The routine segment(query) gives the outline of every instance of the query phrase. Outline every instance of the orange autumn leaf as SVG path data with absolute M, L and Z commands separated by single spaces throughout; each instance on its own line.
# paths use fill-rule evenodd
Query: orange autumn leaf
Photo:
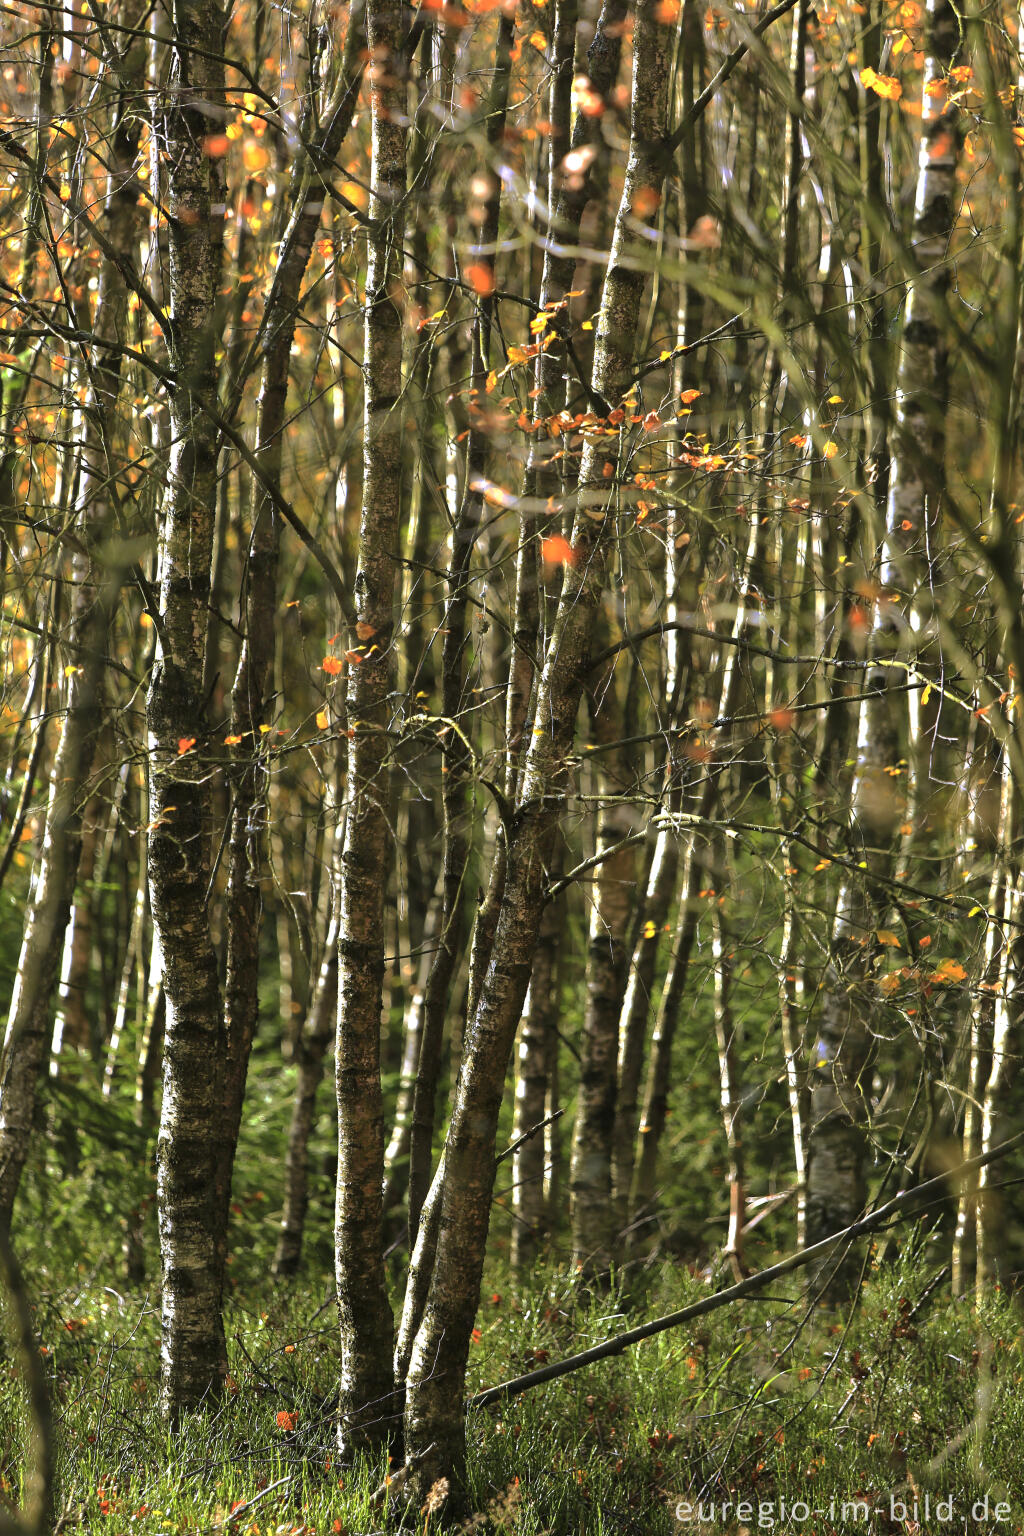
M 230 734 L 224 738 L 224 744 L 227 745 L 232 746 L 240 744 L 242 740 L 242 736 L 238 734 Z
M 376 626 L 364 621 L 359 621 L 356 625 L 356 630 L 357 636 L 360 641 L 365 641 L 371 639 L 377 632 Z
M 572 564 L 574 559 L 574 553 L 569 542 L 562 535 L 551 535 L 542 539 L 541 546 L 542 558 L 547 562 L 553 564 Z
M 279 1411 L 276 1416 L 276 1422 L 278 1427 L 286 1431 L 293 1431 L 297 1426 L 299 1416 L 297 1412 Z
M 894 77 L 882 75 L 870 68 L 865 68 L 860 71 L 860 81 L 867 89 L 871 90 L 884 99 L 897 101 L 902 95 L 902 85 L 899 80 Z
M 343 664 L 341 660 L 332 656 L 326 656 L 322 664 L 322 670 L 330 676 L 337 676 L 343 669 Z
M 688 388 L 681 392 L 679 398 L 682 404 L 687 405 L 692 404 L 700 395 L 702 391 L 692 388 Z
M 196 745 L 196 738 L 183 737 L 178 739 L 177 746 L 177 751 L 179 756 L 183 755 Z
M 465 268 L 465 276 L 466 280 L 477 294 L 483 297 L 489 296 L 495 292 L 495 281 L 492 267 L 488 264 L 480 263 L 472 263 Z
M 655 213 L 660 205 L 661 197 L 657 190 L 647 187 L 640 187 L 633 196 L 632 203 L 632 212 L 639 218 L 649 218 Z

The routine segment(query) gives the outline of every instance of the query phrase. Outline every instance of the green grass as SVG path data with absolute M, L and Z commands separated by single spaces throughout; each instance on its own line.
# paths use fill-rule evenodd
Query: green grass
M 738 1530 L 734 1512 L 720 1519 L 721 1504 L 751 1500 L 754 1530 L 760 1505 L 779 1528 L 810 1533 L 913 1530 L 882 1515 L 866 1523 L 813 1517 L 782 1521 L 780 1509 L 802 1499 L 814 1510 L 860 1498 L 887 1511 L 889 1500 L 953 1497 L 957 1523 L 921 1525 L 920 1530 L 1019 1532 L 1024 1528 L 1024 1334 L 1016 1302 L 996 1290 L 972 1304 L 951 1300 L 939 1242 L 920 1240 L 913 1253 L 870 1275 L 853 1318 L 827 1313 L 808 1320 L 794 1276 L 763 1299 L 739 1304 L 470 1418 L 471 1502 L 477 1529 L 514 1531 L 524 1536 L 659 1536 L 702 1527 L 675 1522 L 678 1502 L 714 1504 L 720 1515 L 703 1529 Z M 274 1536 L 374 1532 L 397 1522 L 369 1499 L 388 1471 L 384 1462 L 343 1469 L 336 1464 L 329 1408 L 338 1366 L 334 1316 L 321 1279 L 232 1300 L 228 1317 L 233 1391 L 216 1411 L 191 1417 L 172 1439 L 157 1415 L 158 1318 L 153 1297 L 114 1293 L 86 1272 L 74 1288 L 52 1289 L 52 1273 L 35 1266 L 36 1325 L 52 1392 L 59 1444 L 58 1529 L 117 1535 L 230 1531 Z M 608 1338 L 636 1320 L 678 1307 L 706 1292 L 706 1282 L 682 1266 L 668 1266 L 596 1297 L 563 1272 L 549 1271 L 522 1288 L 496 1268 L 488 1276 L 471 1357 L 471 1390 Z M 17 1502 L 27 1423 L 18 1370 L 9 1360 L 0 1376 L 0 1477 L 5 1495 Z M 971 1518 L 970 1506 L 984 1495 L 1012 1509 L 1003 1524 Z

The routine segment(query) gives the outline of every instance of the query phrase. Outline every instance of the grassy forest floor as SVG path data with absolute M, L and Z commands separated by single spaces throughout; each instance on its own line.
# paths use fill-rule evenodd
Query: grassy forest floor
M 668 1536 L 668 1532 L 773 1529 L 805 1533 L 1024 1530 L 1024 1335 L 1018 1303 L 995 1289 L 973 1305 L 952 1301 L 940 1243 L 921 1239 L 913 1253 L 871 1270 L 854 1315 L 807 1317 L 795 1275 L 756 1300 L 723 1310 L 470 1419 L 471 1528 L 527 1536 Z M 171 1440 L 156 1410 L 160 1326 L 155 1296 L 118 1291 L 85 1265 L 75 1281 L 60 1275 L 52 1253 L 30 1267 L 38 1332 L 51 1384 L 59 1446 L 58 1529 L 115 1535 L 228 1531 L 263 1536 L 346 1536 L 396 1527 L 399 1515 L 370 1500 L 388 1472 L 383 1464 L 341 1469 L 335 1460 L 329 1403 L 338 1369 L 334 1307 L 322 1276 L 271 1289 L 253 1279 L 236 1288 L 228 1316 L 232 1389 L 222 1407 L 187 1423 Z M 562 1271 L 535 1272 L 524 1285 L 496 1268 L 488 1275 L 472 1349 L 471 1388 L 478 1389 L 586 1346 L 705 1293 L 709 1282 L 683 1265 L 665 1264 L 595 1298 Z M 8 1354 L 0 1382 L 0 1489 L 16 1501 L 27 1422 L 18 1369 Z M 423 1536 L 441 1517 L 412 1510 L 406 1519 Z M 871 1512 L 842 1514 L 841 1504 L 863 1499 Z

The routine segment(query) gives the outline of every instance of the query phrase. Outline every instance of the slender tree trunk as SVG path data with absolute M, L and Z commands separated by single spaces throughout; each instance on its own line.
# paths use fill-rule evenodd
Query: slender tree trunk
M 284 203 L 290 211 L 262 321 L 262 375 L 257 409 L 255 449 L 264 479 L 252 478 L 251 524 L 246 567 L 245 634 L 231 695 L 234 793 L 227 855 L 228 883 L 225 918 L 227 953 L 224 1010 L 226 1055 L 217 1175 L 221 1218 L 220 1249 L 226 1259 L 232 1173 L 242 1115 L 248 1061 L 257 1025 L 269 764 L 268 710 L 273 685 L 281 521 L 267 488 L 280 486 L 292 344 L 300 308 L 301 286 L 321 219 L 324 189 L 315 161 L 336 157 L 352 123 L 363 66 L 361 12 L 356 7 L 350 18 L 339 81 L 328 107 L 325 128 L 313 151 L 298 156 Z M 308 137 L 313 123 L 309 104 L 302 124 Z
M 422 1206 L 430 1186 L 435 1116 L 445 1016 L 449 1009 L 452 982 L 465 939 L 466 884 L 470 851 L 469 755 L 462 730 L 449 730 L 445 737 L 442 794 L 444 832 L 442 921 L 424 997 L 422 1039 L 414 1094 L 409 1167 L 409 1240 L 413 1252 Z M 452 534 L 452 550 L 443 628 L 442 673 L 442 713 L 447 721 L 457 720 L 463 712 L 467 650 L 471 642 L 468 626 L 468 585 L 472 552 L 479 535 L 484 505 L 482 484 L 489 450 L 488 434 L 479 403 L 471 406 L 464 489 Z M 494 73 L 486 104 L 487 186 L 478 245 L 472 254 L 482 269 L 493 275 L 499 224 L 501 182 L 495 167 L 506 124 L 514 26 L 511 14 L 503 12 L 499 20 Z M 472 333 L 472 387 L 477 403 L 486 398 L 493 306 L 493 295 L 487 291 L 478 298 Z M 486 931 L 486 920 L 478 922 L 478 935 Z
M 202 690 L 213 550 L 218 452 L 217 433 L 200 404 L 216 395 L 214 319 L 222 267 L 224 190 L 222 161 L 206 153 L 209 122 L 224 110 L 224 16 L 216 0 L 178 0 L 173 11 L 171 91 L 156 133 L 166 152 L 170 306 L 169 348 L 178 383 L 170 399 L 171 442 L 168 485 L 160 547 L 159 653 L 153 668 L 147 705 L 150 758 L 149 880 L 151 909 L 162 956 L 166 1014 L 162 1105 L 158 1144 L 158 1183 L 162 1268 L 161 1405 L 171 1419 L 220 1393 L 226 1372 L 226 1353 L 221 1311 L 222 1275 L 217 1171 L 224 1084 L 224 1034 L 218 970 L 208 914 L 212 793 L 207 754 L 209 743 Z
M 279 1279 L 295 1275 L 300 1265 L 308 1201 L 309 1141 L 314 1123 L 316 1094 L 324 1074 L 324 1059 L 336 1027 L 338 960 L 338 922 L 333 916 L 327 932 L 324 950 L 311 1004 L 297 1047 L 297 1079 L 286 1150 L 284 1202 L 281 1223 L 273 1264 L 273 1275 Z
M 545 855 L 566 787 L 566 764 L 589 660 L 593 626 L 603 594 L 612 526 L 608 493 L 616 472 L 617 454 L 605 438 L 591 439 L 584 449 L 570 562 L 538 692 L 535 723 L 517 807 L 509 820 L 507 871 L 491 955 L 467 1038 L 445 1152 L 443 1181 L 439 1186 L 439 1225 L 426 1305 L 412 1347 L 406 1395 L 406 1454 L 415 1458 L 414 1493 L 426 1492 L 439 1477 L 451 1478 L 456 1496 L 465 1479 L 464 1381 L 472 1327 L 478 1300 L 494 1179 L 496 1132 L 508 1061 L 529 980 L 544 896 Z M 662 193 L 664 166 L 660 146 L 664 136 L 671 47 L 669 29 L 658 23 L 654 0 L 641 0 L 636 11 L 630 152 L 610 256 L 595 350 L 593 388 L 606 402 L 617 403 L 628 384 L 644 286 L 644 254 L 634 232 L 633 199 Z M 420 1284 L 428 1245 L 423 1241 L 414 1257 L 409 1290 Z
M 73 599 L 70 620 L 71 674 L 67 684 L 66 712 L 51 775 L 42 852 L 34 883 L 0 1060 L 0 1230 L 8 1231 L 29 1144 L 41 1073 L 52 1035 L 52 1004 L 77 877 L 82 843 L 82 819 L 101 720 L 107 634 L 130 556 L 119 533 L 110 483 L 110 431 L 117 412 L 121 385 L 119 345 L 127 338 L 128 306 L 124 280 L 112 261 L 101 263 L 93 327 L 98 337 L 116 344 L 90 363 L 85 406 L 77 514 L 79 524 L 78 549 L 72 560 Z M 112 138 L 113 169 L 108 180 L 105 209 L 110 237 L 118 249 L 131 249 L 137 234 L 139 188 L 133 172 L 140 126 L 126 94 L 116 100 Z
M 570 1212 L 573 1262 L 577 1269 L 597 1274 L 607 1270 L 613 1247 L 612 1161 L 617 1105 L 620 1013 L 627 979 L 631 922 L 635 901 L 636 855 L 634 845 L 620 846 L 636 829 L 635 814 L 628 798 L 630 783 L 626 754 L 618 744 L 625 734 L 613 659 L 599 677 L 587 679 L 592 738 L 600 753 L 595 761 L 598 793 L 596 852 L 602 861 L 596 868 L 592 893 L 578 1102 L 570 1169 Z M 605 627 L 598 621 L 597 632 L 603 639 Z
M 690 958 L 700 916 L 699 899 L 709 855 L 701 846 L 707 839 L 702 829 L 710 822 L 720 792 L 722 773 L 721 744 L 711 726 L 714 719 L 728 719 L 734 711 L 740 683 L 739 646 L 734 643 L 726 648 L 717 706 L 706 701 L 710 718 L 677 749 L 694 763 L 699 773 L 692 811 L 684 783 L 680 797 L 682 817 L 694 816 L 681 882 L 682 894 L 673 950 L 654 1033 L 639 1132 L 634 1214 L 648 1214 L 657 1190 L 658 1154 L 667 1119 L 675 1032 L 688 978 Z M 752 598 L 751 574 L 760 539 L 759 518 L 752 518 L 745 555 L 738 574 L 736 609 L 731 631 L 731 639 L 736 643 L 746 631 Z
M 381 1018 L 385 936 L 384 896 L 391 850 L 388 797 L 387 696 L 394 679 L 394 610 L 402 469 L 402 371 L 401 253 L 406 185 L 407 123 L 402 51 L 403 14 L 400 0 L 367 0 L 367 44 L 373 64 L 370 94 L 372 155 L 364 345 L 364 477 L 347 700 L 354 735 L 349 746 L 346 824 L 339 879 L 338 1019 L 336 1053 L 339 1148 L 335 1235 L 335 1266 L 342 1353 L 338 1437 L 341 1454 L 388 1441 L 394 1433 L 393 1321 L 383 1260 L 384 1119 L 380 1071 Z
M 943 75 L 958 46 L 959 26 L 947 0 L 931 0 L 928 9 L 922 135 L 913 234 L 914 259 L 922 271 L 910 286 L 898 372 L 895 438 L 880 579 L 884 595 L 876 602 L 867 685 L 876 694 L 862 704 L 851 807 L 851 848 L 865 872 L 847 872 L 839 895 L 811 1074 L 806 1240 L 813 1244 L 856 1219 L 866 1202 L 866 1076 L 872 1053 L 873 974 L 880 954 L 878 935 L 889 910 L 884 884 L 895 868 L 897 830 L 905 815 L 892 776 L 901 754 L 903 695 L 894 691 L 907 674 L 892 664 L 905 648 L 904 633 L 916 633 L 929 586 L 930 554 L 942 491 L 948 388 L 946 349 L 941 323 L 949 277 L 946 246 L 956 215 L 956 176 L 961 136 L 955 109 L 938 109 L 927 87 Z M 859 1254 L 845 1260 L 832 1256 L 810 1274 L 811 1287 L 838 1298 L 848 1294 L 861 1267 Z
M 515 1143 L 542 1122 L 550 1109 L 552 1036 L 557 1044 L 559 951 L 565 939 L 565 898 L 556 898 L 546 903 L 531 971 L 529 990 L 520 1034 L 513 1139 Z M 513 1222 L 510 1260 L 514 1268 L 525 1269 L 534 1259 L 547 1226 L 548 1207 L 545 1196 L 546 1144 L 543 1135 L 535 1134 L 522 1142 L 513 1155 Z

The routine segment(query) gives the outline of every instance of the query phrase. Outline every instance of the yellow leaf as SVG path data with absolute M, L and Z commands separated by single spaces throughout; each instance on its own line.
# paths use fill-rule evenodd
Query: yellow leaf
M 328 717 L 326 711 L 319 711 L 316 715 L 316 724 L 319 729 L 323 730 L 328 727 Z
M 895 77 L 880 75 L 870 68 L 860 70 L 860 78 L 862 85 L 873 91 L 883 99 L 898 100 L 902 94 L 902 85 Z
M 934 974 L 934 981 L 943 983 L 953 981 L 960 981 L 966 979 L 967 971 L 960 963 L 950 957 L 941 960 Z
M 878 930 L 876 936 L 878 941 L 881 945 L 901 948 L 897 935 L 891 931 L 887 930 Z
M 830 460 L 835 457 L 838 452 L 838 446 L 834 441 L 830 440 L 825 443 L 823 451 L 825 458 Z
M 256 174 L 266 169 L 270 163 L 270 155 L 266 148 L 255 139 L 247 139 L 243 145 L 242 156 L 245 169 L 249 174 Z
M 655 923 L 651 920 L 646 920 L 644 928 L 644 938 L 649 939 L 655 937 L 657 930 Z
M 526 364 L 529 360 L 528 354 L 523 348 L 513 345 L 508 348 L 508 357 L 509 363 L 513 365 L 522 364 Z

